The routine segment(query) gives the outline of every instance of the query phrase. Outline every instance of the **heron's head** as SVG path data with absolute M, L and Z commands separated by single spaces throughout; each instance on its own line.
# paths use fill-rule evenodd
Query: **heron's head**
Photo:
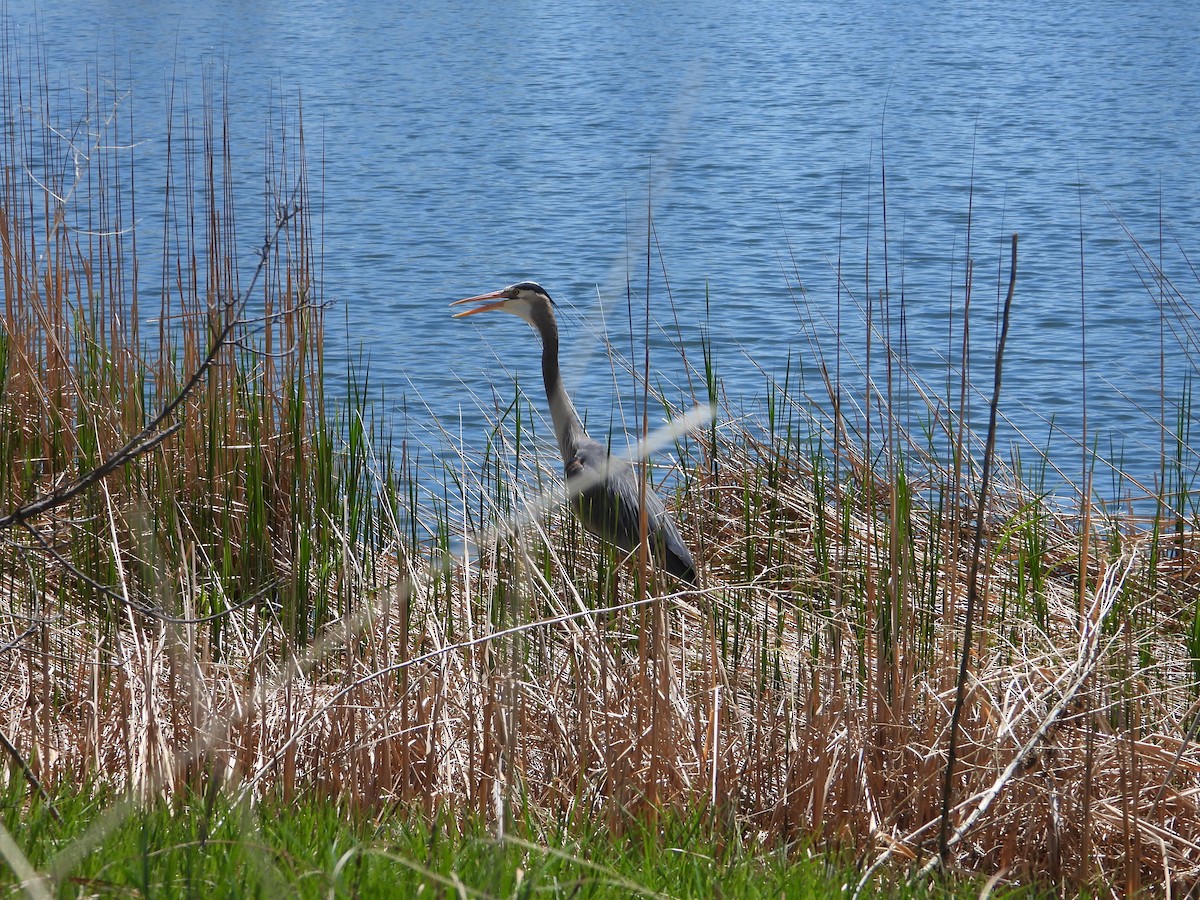
M 540 331 L 547 320 L 553 322 L 553 302 L 547 292 L 538 283 L 526 281 L 514 284 L 500 290 L 455 301 L 451 306 L 474 303 L 483 304 L 473 308 L 463 310 L 454 314 L 455 319 L 493 310 L 502 310 L 519 316 Z

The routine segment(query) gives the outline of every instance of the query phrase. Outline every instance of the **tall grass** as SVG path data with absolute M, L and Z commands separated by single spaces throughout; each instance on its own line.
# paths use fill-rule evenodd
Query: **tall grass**
M 790 373 L 771 381 L 762 417 L 720 417 L 691 435 L 674 434 L 673 505 L 702 573 L 704 589 L 672 592 L 592 543 L 552 497 L 562 486 L 540 454 L 549 432 L 520 391 L 494 417 L 484 456 L 439 464 L 411 436 L 397 447 L 371 408 L 364 367 L 351 371 L 345 399 L 327 397 L 316 214 L 298 111 L 267 155 L 266 229 L 281 228 L 259 261 L 239 241 L 228 125 L 215 84 L 199 113 L 173 111 L 167 181 L 148 189 L 164 209 L 156 316 L 139 288 L 148 239 L 133 227 L 145 197 L 122 102 L 97 77 L 77 140 L 56 120 L 43 67 L 22 68 L 8 46 L 5 110 L 42 109 L 9 119 L 5 132 L 0 230 L 5 286 L 0 502 L 10 510 L 86 471 L 144 425 L 195 371 L 254 265 L 263 271 L 218 364 L 179 408 L 169 438 L 78 498 L 4 535 L 1 623 L 0 729 L 10 746 L 6 780 L 53 800 L 64 784 L 100 784 L 128 800 L 38 867 L 59 880 L 142 803 L 199 788 L 246 800 L 335 798 L 350 808 L 454 822 L 487 821 L 498 837 L 526 819 L 626 835 L 665 810 L 784 851 L 837 850 L 893 878 L 935 860 L 955 694 L 962 695 L 945 864 L 987 876 L 1134 892 L 1152 884 L 1192 885 L 1200 872 L 1200 760 L 1191 741 L 1197 721 L 1195 510 L 1187 398 L 1163 426 L 1181 448 L 1164 480 L 1154 527 L 1056 506 L 1015 467 L 982 466 L 982 437 L 971 431 L 970 311 L 954 309 L 962 363 L 941 392 L 920 380 L 907 360 L 902 311 L 887 285 L 862 299 L 843 283 L 837 317 L 867 322 L 864 347 L 814 344 L 819 394 Z M 717 355 L 707 340 L 687 359 L 709 400 L 723 397 Z M 665 420 L 679 411 L 651 388 L 646 357 L 613 361 L 637 379 Z M 970 580 L 979 584 L 969 647 L 963 629 Z M 842 378 L 861 358 L 865 379 Z

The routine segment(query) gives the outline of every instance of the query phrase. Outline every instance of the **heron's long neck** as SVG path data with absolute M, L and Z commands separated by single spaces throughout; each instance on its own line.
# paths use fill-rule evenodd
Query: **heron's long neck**
M 542 366 L 545 389 L 558 442 L 565 464 L 573 458 L 581 442 L 587 435 L 581 420 L 562 384 L 559 362 L 559 342 L 557 326 L 551 315 L 539 320 L 535 325 L 541 336 L 543 345 Z

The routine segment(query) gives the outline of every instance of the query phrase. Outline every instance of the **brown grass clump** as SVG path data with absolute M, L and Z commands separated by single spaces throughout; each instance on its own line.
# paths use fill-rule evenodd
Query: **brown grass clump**
M 177 410 L 170 436 L 94 488 L 5 534 L 0 602 L 0 726 L 10 762 L 5 774 L 53 797 L 59 784 L 108 784 L 138 800 L 205 782 L 251 797 L 312 792 L 361 806 L 480 816 L 501 832 L 516 814 L 621 828 L 669 809 L 696 812 L 767 845 L 830 849 L 906 872 L 935 860 L 973 538 L 982 529 L 981 584 L 953 783 L 949 867 L 1001 878 L 1134 893 L 1153 884 L 1190 888 L 1200 875 L 1200 756 L 1195 747 L 1195 525 L 1173 530 L 1056 511 L 1011 476 L 993 491 L 981 521 L 972 513 L 980 473 L 966 462 L 913 475 L 899 439 L 864 447 L 839 424 L 825 450 L 773 432 L 722 424 L 681 444 L 679 518 L 702 567 L 703 589 L 639 578 L 585 539 L 553 500 L 546 512 L 506 453 L 488 460 L 466 492 L 519 513 L 518 527 L 500 527 L 492 514 L 431 512 L 418 501 L 418 472 L 392 461 L 379 435 L 325 418 L 321 386 L 321 319 L 303 164 L 284 159 L 276 205 L 280 226 L 251 306 L 241 306 L 231 211 L 217 167 L 194 173 L 206 191 L 168 184 L 195 231 L 166 231 L 157 352 L 146 352 L 130 270 L 138 258 L 130 230 L 106 227 L 131 214 L 119 178 L 80 200 L 79 184 L 45 192 L 24 176 L 33 147 L 55 147 L 52 130 L 9 133 L 0 220 L 5 273 L 2 499 L 8 511 L 66 485 L 139 430 L 199 366 L 224 315 L 241 319 L 217 366 Z M 212 117 L 204 118 L 208 163 L 224 159 Z M 453 532 L 471 539 L 468 559 L 448 553 Z M 74 228 L 69 217 L 94 208 L 99 228 Z M 420 540 L 412 523 L 433 519 L 434 541 Z

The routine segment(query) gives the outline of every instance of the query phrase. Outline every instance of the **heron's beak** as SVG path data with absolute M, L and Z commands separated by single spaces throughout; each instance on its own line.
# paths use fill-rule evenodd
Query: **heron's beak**
M 452 302 L 449 306 L 457 306 L 470 303 L 480 303 L 484 301 L 496 301 L 474 308 L 455 313 L 452 317 L 459 318 L 501 308 L 510 299 L 503 290 L 492 292 L 471 297 Z

